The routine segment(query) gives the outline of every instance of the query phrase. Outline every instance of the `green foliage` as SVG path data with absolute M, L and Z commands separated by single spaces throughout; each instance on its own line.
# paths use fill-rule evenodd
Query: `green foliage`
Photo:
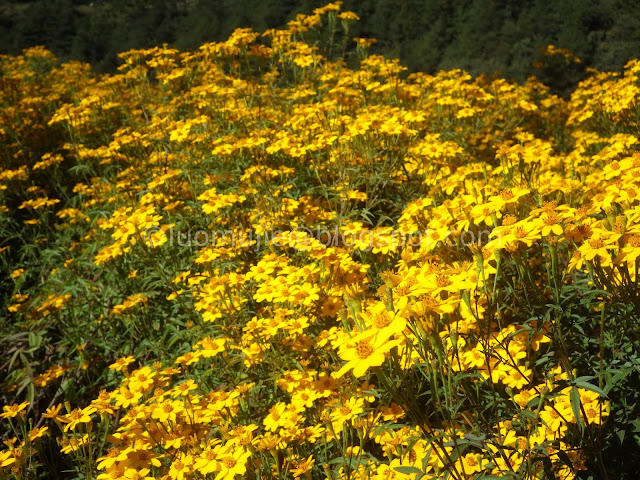
M 114 74 L 97 75 L 78 62 L 60 63 L 45 49 L 33 49 L 18 57 L 0 57 L 0 179 L 1 383 L 3 451 L 1 474 L 28 477 L 38 470 L 81 478 L 144 475 L 137 453 L 158 456 L 152 472 L 158 479 L 188 464 L 194 477 L 217 476 L 224 463 L 201 463 L 204 448 L 231 448 L 250 478 L 287 477 L 308 458 L 312 478 L 368 478 L 395 473 L 413 478 L 566 478 L 634 478 L 638 470 L 640 363 L 640 255 L 639 138 L 640 64 L 631 62 L 624 75 L 594 74 L 564 101 L 538 81 L 515 82 L 457 71 L 404 76 L 398 62 L 346 48 L 349 37 L 367 30 L 348 23 L 331 8 L 284 33 L 262 36 L 241 30 L 226 42 L 206 45 L 194 54 L 159 46 L 121 54 L 125 66 Z M 435 68 L 468 51 L 467 68 L 499 67 L 483 46 L 499 51 L 504 24 L 524 59 L 563 22 L 551 14 L 533 15 L 543 4 L 434 3 L 422 13 L 418 2 L 364 4 L 374 23 L 388 22 L 388 38 L 378 46 L 402 54 L 413 37 L 441 45 L 429 60 Z M 114 2 L 75 4 L 75 15 L 96 20 L 85 28 L 123 42 L 153 42 L 172 37 L 174 21 L 204 29 L 213 16 L 195 16 L 200 4 L 176 5 L 150 12 L 148 2 L 133 1 L 116 10 Z M 536 68 L 560 92 L 587 73 L 568 51 L 549 49 Z M 196 243 L 190 233 L 229 231 L 280 234 L 272 243 Z M 602 27 L 599 5 L 571 3 L 562 12 L 583 8 L 565 35 L 568 40 Z M 324 244 L 304 228 L 358 234 L 358 241 Z M 243 11 L 222 3 L 225 18 L 248 22 L 252 14 L 267 19 L 258 1 Z M 16 450 L 11 439 L 40 435 L 35 423 L 48 425 L 59 443 L 36 437 Z M 419 32 L 444 10 L 451 14 L 422 36 Z M 418 245 L 396 242 L 406 232 L 422 234 Z M 518 38 L 518 25 L 526 25 L 538 40 Z M 479 241 L 450 243 L 463 230 Z M 272 18 L 288 14 L 295 5 L 283 2 Z M 476 44 L 474 24 L 485 33 L 486 44 Z M 125 20 L 143 15 L 136 29 L 128 31 Z M 71 439 L 83 442 L 80 449 L 68 449 Z M 104 53 L 117 46 L 106 39 Z M 25 22 L 20 32 L 35 34 Z
M 531 67 L 541 47 L 551 44 L 570 50 L 584 61 L 584 65 L 604 70 L 618 70 L 640 50 L 640 5 L 629 0 L 563 0 L 550 4 L 544 1 L 524 2 L 517 0 L 466 0 L 455 2 L 440 0 L 346 0 L 344 7 L 355 11 L 363 20 L 351 32 L 354 36 L 375 37 L 379 42 L 371 51 L 399 59 L 413 71 L 434 72 L 442 69 L 461 68 L 475 75 L 499 73 L 522 81 L 531 74 L 540 73 L 542 79 L 556 91 L 565 94 L 583 78 L 584 70 L 566 71 L 563 65 L 554 65 L 541 72 Z M 0 3 L 0 51 L 16 54 L 28 46 L 44 45 L 63 59 L 73 58 L 89 62 L 99 71 L 113 71 L 118 64 L 116 53 L 134 48 L 145 48 L 166 43 L 182 49 L 195 48 L 206 42 L 224 40 L 237 27 L 248 27 L 258 31 L 283 26 L 298 13 L 311 11 L 325 2 L 314 0 L 297 1 L 255 0 L 224 1 L 192 0 L 174 2 L 163 0 L 42 0 L 15 2 L 5 0 Z

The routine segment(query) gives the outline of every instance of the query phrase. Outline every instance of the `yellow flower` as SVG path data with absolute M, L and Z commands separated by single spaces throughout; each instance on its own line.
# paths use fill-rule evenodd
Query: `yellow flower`
M 640 234 L 636 233 L 630 235 L 626 235 L 624 239 L 624 245 L 621 251 L 619 256 L 616 260 L 617 263 L 622 263 L 623 261 L 630 262 L 634 263 L 640 255 Z
M 172 397 L 184 396 L 188 396 L 190 391 L 197 389 L 198 385 L 191 379 L 186 381 L 175 386 L 172 393 Z
M 64 431 L 74 430 L 79 424 L 83 423 L 87 423 L 91 422 L 91 414 L 96 412 L 96 407 L 90 406 L 83 409 L 76 409 L 72 410 L 69 414 L 60 418 L 61 421 L 65 423 Z
M 540 417 L 549 430 L 556 433 L 566 426 L 567 419 L 573 417 L 570 405 L 563 403 L 556 403 L 554 406 L 546 405 L 543 411 L 540 412 Z
M 117 480 L 125 478 L 125 466 L 122 464 L 113 464 L 106 468 L 106 472 L 101 474 L 97 476 L 97 480 L 112 480 L 117 479 Z
M 128 386 L 131 391 L 139 392 L 138 391 L 145 393 L 150 390 L 155 380 L 156 373 L 152 371 L 150 367 L 145 366 L 133 372 L 132 372 L 128 379 Z
M 127 480 L 155 480 L 155 477 L 147 475 L 151 472 L 148 468 L 144 468 L 137 470 L 131 468 L 125 467 L 124 476 Z
M 168 474 L 169 478 L 173 480 L 183 480 L 185 477 L 185 475 L 190 476 L 191 472 L 191 468 L 193 463 L 193 456 L 186 454 L 179 454 L 179 456 L 174 459 L 170 466 Z
M 30 405 L 30 402 L 27 401 L 20 404 L 15 404 L 11 405 L 3 406 L 3 412 L 0 416 L 0 418 L 13 418 L 17 416 L 21 412 L 26 409 L 26 407 Z
M 528 369 L 509 368 L 501 379 L 502 383 L 512 388 L 516 389 L 520 389 L 529 383 L 532 375 L 532 371 Z
M 383 303 L 377 303 L 375 305 L 362 315 L 368 326 L 373 330 L 380 330 L 380 334 L 389 336 L 401 333 L 406 327 L 407 322 L 404 318 L 389 311 Z
M 354 37 L 353 40 L 357 45 L 360 48 L 367 48 L 376 43 L 378 41 L 374 38 L 370 38 Z
M 62 453 L 67 454 L 74 452 L 81 448 L 90 442 L 90 434 L 86 434 L 81 437 L 70 437 L 68 443 L 64 439 L 60 440 L 60 445 L 62 446 L 61 451 Z
M 338 14 L 338 18 L 345 20 L 356 21 L 360 20 L 360 19 L 356 13 L 351 11 L 345 11 Z
M 587 240 L 580 246 L 579 250 L 583 258 L 587 261 L 593 261 L 595 257 L 599 257 L 602 262 L 604 262 L 603 265 L 611 263 L 611 256 L 610 249 L 616 248 L 617 239 L 613 236 L 604 231 L 600 231 Z
M 269 414 L 264 418 L 263 422 L 267 431 L 275 431 L 283 425 L 283 416 L 286 410 L 286 406 L 283 402 L 279 402 L 269 409 Z
M 133 391 L 129 390 L 126 386 L 121 386 L 118 391 L 113 394 L 113 397 L 115 401 L 115 405 L 119 407 L 128 408 L 133 405 L 137 405 L 142 397 L 142 393 L 139 391 Z
M 221 337 L 213 339 L 206 337 L 197 344 L 201 347 L 200 354 L 201 352 L 202 357 L 209 358 L 214 357 L 218 354 L 225 351 L 226 347 L 226 344 L 229 339 L 225 337 Z
M 153 451 L 142 448 L 140 448 L 132 451 L 128 451 L 127 456 L 131 464 L 135 468 L 146 468 L 153 464 L 156 468 L 161 466 L 161 463 L 157 456 Z
M 509 234 L 501 238 L 499 236 L 497 239 L 499 246 L 504 246 L 508 244 L 512 244 L 517 247 L 519 243 L 524 243 L 527 247 L 531 247 L 540 237 L 540 231 L 535 223 L 523 221 L 515 224 L 511 227 Z
M 291 402 L 297 409 L 302 410 L 306 408 L 311 408 L 314 402 L 320 395 L 314 390 L 309 388 L 305 388 L 295 392 L 292 396 Z
M 391 421 L 395 421 L 401 418 L 405 417 L 406 414 L 402 407 L 397 404 L 398 403 L 393 402 L 390 407 L 381 407 L 381 416 L 382 420 L 386 422 Z
M 583 420 L 585 420 L 589 423 L 594 423 L 598 424 L 601 423 L 602 417 L 608 415 L 608 405 L 601 405 L 597 400 L 592 402 L 583 404 L 584 410 L 582 413 Z
M 532 399 L 537 398 L 538 394 L 535 390 L 523 390 L 518 393 L 514 395 L 514 400 L 523 410 L 527 405 Z
M 472 475 L 477 472 L 482 472 L 482 455 L 479 454 L 469 453 L 460 458 L 460 462 L 463 470 L 466 475 Z
M 59 413 L 62 407 L 62 404 L 58 404 L 53 406 L 46 409 L 45 413 L 41 414 L 43 418 L 56 419 L 60 420 L 60 416 Z
M 194 461 L 193 469 L 203 475 L 207 475 L 213 472 L 217 472 L 221 469 L 219 461 L 220 458 L 226 451 L 224 446 L 218 444 L 221 442 L 217 439 L 213 439 L 209 444 Z
M 15 279 L 19 277 L 25 273 L 25 269 L 20 268 L 13 271 L 10 275 L 12 279 Z
M 247 460 L 251 455 L 250 451 L 246 451 L 242 448 L 238 448 L 231 454 L 223 457 L 219 460 L 220 470 L 218 474 L 216 475 L 215 480 L 233 480 L 238 475 L 243 475 L 246 471 L 246 466 Z
M 111 369 L 117 371 L 123 371 L 127 366 L 135 361 L 135 358 L 132 356 L 127 356 L 129 357 L 124 357 L 120 358 L 114 363 L 110 365 L 109 364 L 109 369 Z
M 363 408 L 364 402 L 361 398 L 357 398 L 351 397 L 342 406 L 336 407 L 331 411 L 330 417 L 332 421 L 334 430 L 336 432 L 342 429 L 343 424 L 354 419 L 365 410 Z
M 152 410 L 151 418 L 156 419 L 160 422 L 168 422 L 175 423 L 178 415 L 180 415 L 185 411 L 184 404 L 180 401 L 172 401 L 166 400 L 162 402 L 155 405 L 157 406 Z
M 401 340 L 389 340 L 390 332 L 378 331 L 364 331 L 350 339 L 345 344 L 340 347 L 339 354 L 340 358 L 348 362 L 335 374 L 337 378 L 343 376 L 347 371 L 352 370 L 355 377 L 362 377 L 370 367 L 382 365 L 386 357 L 387 352 L 401 343 Z
M 562 220 L 561 216 L 555 212 L 551 211 L 553 212 L 548 212 L 542 216 L 540 222 L 542 226 L 541 234 L 544 238 L 552 233 L 558 236 L 562 234 L 564 230 L 561 224 Z
M 293 475 L 295 479 L 310 472 L 313 467 L 315 460 L 311 454 L 309 457 L 305 459 L 295 460 L 292 465 L 290 470 Z
M 127 459 L 127 453 L 119 448 L 113 446 L 104 457 L 98 458 L 98 462 L 97 467 L 99 470 L 104 469 L 108 469 L 118 462 L 121 462 Z
M 512 189 L 508 188 L 501 191 L 499 195 L 494 196 L 489 199 L 491 204 L 495 210 L 503 210 L 504 206 L 506 205 L 518 203 L 519 200 L 530 192 L 528 189 L 518 188 Z
M 29 441 L 34 441 L 41 438 L 46 435 L 49 429 L 48 425 L 43 427 L 35 428 L 34 428 L 29 432 L 28 437 Z
M 3 468 L 12 465 L 16 460 L 14 456 L 13 455 L 13 450 L 8 450 L 0 452 L 0 468 Z

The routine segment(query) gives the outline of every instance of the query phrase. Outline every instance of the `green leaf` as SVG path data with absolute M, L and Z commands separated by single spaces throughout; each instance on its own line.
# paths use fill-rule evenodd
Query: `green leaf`
M 620 444 L 623 444 L 625 435 L 625 430 L 618 430 L 616 433 L 620 442 Z
M 575 386 L 598 393 L 600 395 L 603 397 L 607 397 L 607 394 L 603 390 L 596 386 L 582 379 L 586 378 L 591 379 L 596 377 L 579 377 L 573 382 Z
M 572 461 L 566 452 L 566 451 L 562 450 L 558 450 L 557 454 L 559 459 L 567 466 L 571 469 L 573 470 L 573 463 Z
M 399 467 L 394 467 L 394 470 L 400 473 L 405 474 L 422 474 L 423 472 L 419 469 L 415 467 L 411 466 L 397 466 Z
M 628 368 L 623 370 L 618 371 L 607 383 L 604 388 L 604 393 L 608 394 L 614 386 L 618 383 L 623 380 L 633 372 L 633 368 Z
M 554 471 L 552 463 L 549 457 L 545 456 L 543 457 L 539 457 L 538 460 L 542 461 L 544 471 L 546 475 L 549 480 L 556 480 L 557 478 Z
M 581 410 L 580 408 L 581 404 L 579 392 L 578 388 L 572 386 L 570 393 L 570 401 L 573 413 L 576 419 L 576 422 L 581 431 L 583 430 L 583 425 L 581 419 Z

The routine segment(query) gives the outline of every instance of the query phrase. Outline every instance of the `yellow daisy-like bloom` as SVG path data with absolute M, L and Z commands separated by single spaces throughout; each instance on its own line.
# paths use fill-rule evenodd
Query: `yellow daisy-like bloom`
M 397 315 L 393 312 L 388 311 L 383 303 L 378 303 L 367 312 L 363 316 L 368 326 L 373 330 L 378 330 L 384 335 L 388 335 L 397 334 L 403 331 L 406 327 L 406 320 L 402 317 Z
M 16 279 L 23 275 L 25 273 L 25 269 L 20 268 L 15 270 L 10 274 L 10 276 L 12 279 Z
M 354 419 L 365 410 L 363 409 L 364 401 L 360 398 L 354 398 L 352 397 L 342 405 L 333 409 L 330 415 L 335 431 L 341 430 L 344 423 Z
M 558 432 L 565 426 L 569 418 L 572 418 L 571 406 L 563 403 L 556 403 L 554 407 L 549 405 L 545 406 L 544 410 L 540 412 L 540 417 L 546 425 L 549 430 L 553 432 Z
M 595 235 L 585 241 L 579 250 L 585 260 L 592 261 L 595 257 L 599 257 L 604 263 L 610 263 L 611 258 L 610 249 L 614 248 L 615 246 L 616 239 L 611 237 L 607 232 L 601 231 L 599 235 Z
M 0 453 L 0 468 L 6 467 L 13 464 L 16 460 L 14 456 L 13 455 L 13 451 L 9 450 L 1 452 Z
M 121 386 L 118 391 L 113 393 L 113 397 L 115 400 L 115 405 L 118 407 L 128 408 L 133 405 L 137 405 L 139 401 L 142 396 L 142 392 L 135 392 L 128 389 L 124 386 Z
M 64 439 L 60 440 L 61 450 L 62 453 L 67 454 L 76 451 L 86 445 L 90 440 L 89 434 L 85 434 L 84 436 L 80 437 L 70 437 L 68 442 Z
M 31 430 L 28 434 L 28 438 L 30 441 L 34 441 L 39 439 L 43 437 L 48 434 L 49 429 L 48 425 L 43 427 L 38 427 Z
M 96 412 L 95 407 L 90 406 L 83 409 L 75 409 L 71 411 L 68 415 L 60 418 L 64 422 L 68 424 L 64 426 L 64 431 L 74 430 L 79 424 L 83 423 L 87 423 L 91 422 L 91 414 Z
M 233 480 L 236 475 L 243 475 L 246 471 L 246 466 L 247 460 L 251 454 L 251 453 L 240 448 L 234 451 L 232 455 L 226 456 L 220 459 L 220 470 L 214 480 Z
M 401 343 L 401 340 L 390 340 L 389 336 L 389 332 L 377 331 L 364 331 L 346 342 L 340 349 L 339 354 L 340 358 L 348 362 L 334 375 L 338 378 L 344 375 L 347 371 L 352 370 L 355 377 L 362 377 L 370 367 L 382 365 L 386 357 L 387 352 Z
M 220 471 L 221 467 L 220 466 L 219 459 L 224 452 L 222 445 L 216 444 L 220 441 L 216 439 L 212 444 L 202 451 L 199 457 L 195 459 L 193 468 L 202 475 L 206 475 L 210 473 Z
M 107 468 L 106 472 L 98 475 L 97 480 L 111 480 L 125 478 L 124 476 L 125 472 L 125 468 L 123 464 L 113 464 Z
M 226 345 L 228 339 L 224 337 L 213 339 L 207 337 L 198 343 L 201 348 L 201 355 L 206 358 L 215 357 L 219 353 L 225 351 Z
M 193 461 L 193 457 L 189 455 L 182 454 L 172 462 L 168 473 L 168 477 L 173 480 L 183 480 L 186 476 L 190 476 L 191 472 L 191 468 Z
M 470 453 L 460 458 L 462 469 L 466 475 L 471 475 L 477 472 L 482 471 L 482 455 L 478 454 Z
M 527 385 L 532 375 L 532 371 L 528 369 L 511 368 L 506 371 L 504 376 L 501 380 L 504 384 L 512 388 L 516 389 L 520 389 Z
M 109 364 L 109 369 L 111 369 L 117 371 L 124 371 L 127 366 L 135 361 L 135 358 L 132 356 L 126 356 L 128 357 L 123 357 L 119 358 L 116 362 L 110 365 Z
M 14 418 L 29 406 L 30 402 L 24 402 L 20 404 L 16 404 L 5 406 L 3 406 L 3 412 L 4 413 L 0 414 L 0 418 Z
M 129 377 L 129 389 L 136 392 L 138 391 L 145 392 L 149 390 L 152 386 L 154 382 L 156 374 L 152 371 L 150 367 L 146 366 L 133 372 Z
M 270 409 L 269 414 L 265 418 L 263 422 L 267 431 L 275 431 L 282 426 L 282 418 L 285 412 L 286 406 L 283 402 L 279 402 Z
M 294 477 L 297 478 L 311 471 L 312 467 L 315 462 L 314 456 L 309 456 L 308 458 L 294 461 L 292 466 L 290 470 Z
M 98 458 L 98 462 L 97 467 L 100 470 L 105 469 L 109 469 L 116 463 L 124 461 L 127 457 L 127 453 L 116 447 L 112 447 L 104 457 Z
M 132 467 L 145 469 L 153 464 L 156 468 L 161 466 L 161 461 L 153 451 L 142 448 L 134 450 L 128 450 L 127 457 Z
M 175 422 L 177 417 L 184 412 L 184 404 L 180 401 L 173 401 L 165 400 L 164 402 L 157 404 L 153 411 L 151 415 L 152 418 L 164 423 L 169 422 Z
M 541 230 L 541 235 L 544 237 L 548 236 L 553 233 L 553 234 L 558 236 L 562 234 L 564 230 L 561 223 L 563 218 L 555 212 L 548 212 L 540 218 Z

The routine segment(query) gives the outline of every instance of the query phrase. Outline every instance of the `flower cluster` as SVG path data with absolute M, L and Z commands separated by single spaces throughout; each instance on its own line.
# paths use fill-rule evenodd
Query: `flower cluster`
M 602 478 L 615 468 L 604 453 L 635 440 L 622 421 L 640 414 L 624 382 L 637 377 L 640 241 L 639 64 L 632 60 L 621 74 L 593 72 L 565 101 L 533 78 L 521 85 L 500 78 L 472 77 L 461 70 L 406 75 L 399 62 L 365 52 L 374 40 L 348 37 L 348 25 L 359 18 L 336 2 L 292 20 L 286 29 L 258 33 L 240 28 L 227 40 L 184 53 L 166 46 L 125 52 L 117 75 L 97 75 L 78 62 L 59 64 L 52 54 L 36 47 L 17 57 L 0 56 L 0 156 L 0 209 L 7 240 L 0 248 L 6 272 L 7 338 L 3 343 L 1 431 L 7 448 L 0 452 L 0 477 L 25 478 L 40 468 L 53 475 L 61 465 L 83 478 L 113 479 L 283 478 L 373 479 L 578 478 L 584 470 Z M 168 242 L 168 231 L 225 231 L 232 235 L 201 244 Z M 351 46 L 362 60 L 354 67 L 334 54 Z M 394 241 L 417 232 L 429 242 Z M 335 232 L 330 241 L 307 234 L 314 231 Z M 547 55 L 571 55 L 550 46 Z

